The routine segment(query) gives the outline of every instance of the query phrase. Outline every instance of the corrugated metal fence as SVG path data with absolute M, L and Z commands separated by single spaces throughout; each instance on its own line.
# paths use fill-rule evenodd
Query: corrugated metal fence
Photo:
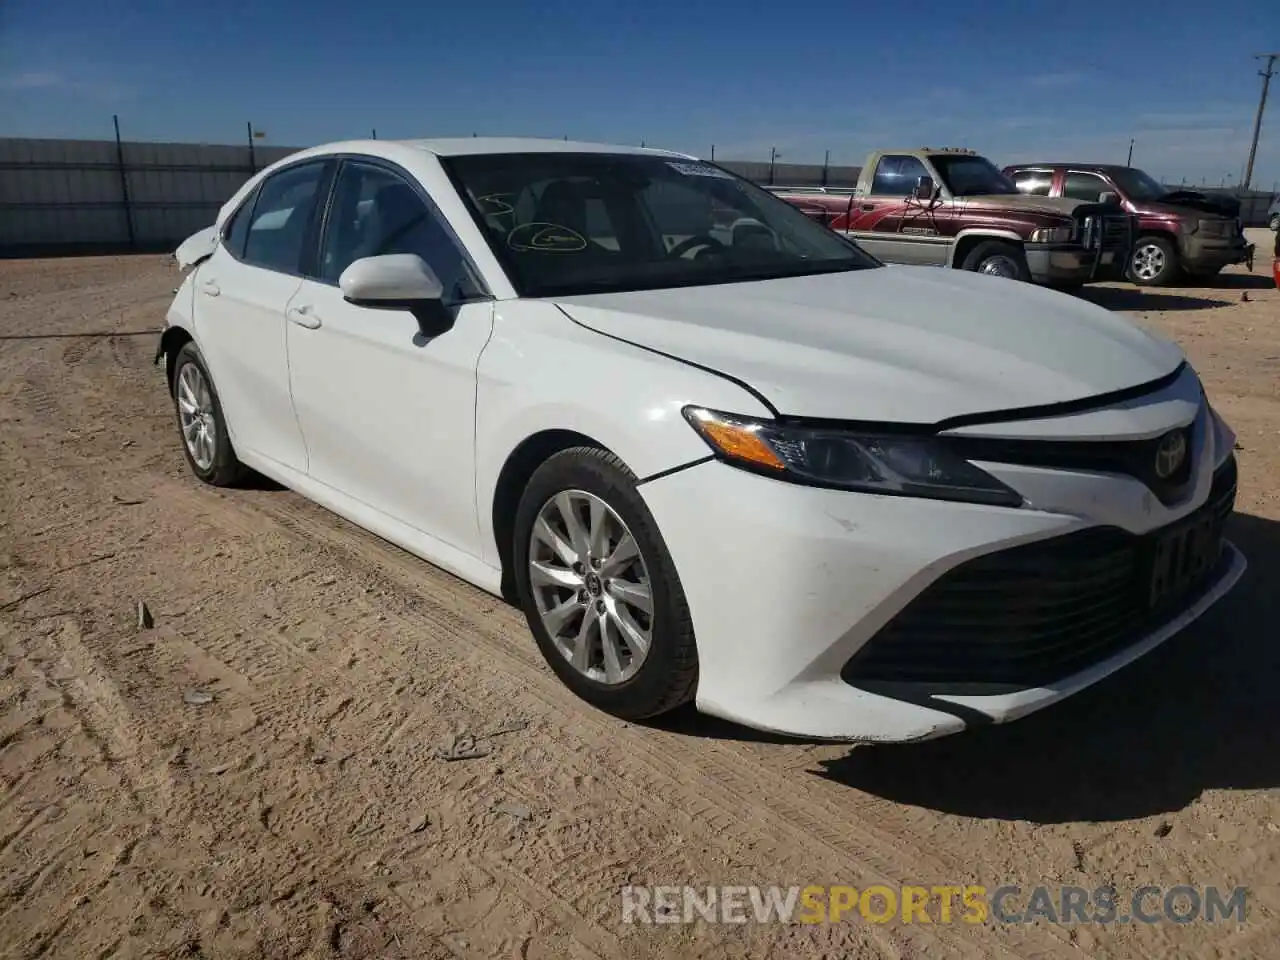
M 96 252 L 116 249 L 163 250 L 212 222 L 218 209 L 252 173 L 297 148 L 253 147 L 220 145 L 40 139 L 0 139 L 0 255 L 20 255 L 47 252 Z
M 0 256 L 106 252 L 116 250 L 167 251 L 196 231 L 212 223 L 218 209 L 251 174 L 299 148 L 262 146 L 0 138 Z M 855 186 L 859 167 L 755 161 L 720 161 L 722 165 L 758 183 L 797 186 Z M 1205 193 L 1226 192 L 1241 198 L 1245 224 L 1261 225 L 1272 196 L 1269 192 L 1201 189 Z

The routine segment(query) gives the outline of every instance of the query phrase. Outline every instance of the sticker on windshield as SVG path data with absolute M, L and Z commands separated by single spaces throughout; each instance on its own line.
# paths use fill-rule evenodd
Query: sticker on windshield
M 506 242 L 509 249 L 516 252 L 536 252 L 573 253 L 587 250 L 588 243 L 585 237 L 571 229 L 558 224 L 542 222 L 530 222 L 518 226 L 507 235 Z
M 668 166 L 680 173 L 687 176 L 699 176 L 731 180 L 735 179 L 732 175 L 718 168 L 704 164 L 668 161 Z

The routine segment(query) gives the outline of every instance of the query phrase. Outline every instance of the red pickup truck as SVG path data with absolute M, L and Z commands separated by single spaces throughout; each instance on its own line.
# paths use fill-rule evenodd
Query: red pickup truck
M 778 196 L 851 239 L 884 262 L 950 267 L 1070 289 L 1088 282 L 1118 279 L 1129 257 L 1134 222 L 1115 205 L 1025 196 L 992 162 L 970 150 L 922 148 L 874 151 L 865 159 L 856 189 L 842 191 L 819 188 L 771 188 Z
M 1127 266 L 1127 275 L 1135 284 L 1146 286 L 1170 285 L 1182 275 L 1209 278 L 1229 264 L 1248 263 L 1252 269 L 1254 247 L 1246 242 L 1239 217 L 1240 203 L 1233 198 L 1212 196 L 1185 190 L 1170 191 L 1140 169 L 1119 165 L 1068 163 L 1035 163 L 1005 167 L 1005 172 L 1025 195 L 1090 201 L 1111 193 L 1125 210 L 1138 218 L 1138 235 Z

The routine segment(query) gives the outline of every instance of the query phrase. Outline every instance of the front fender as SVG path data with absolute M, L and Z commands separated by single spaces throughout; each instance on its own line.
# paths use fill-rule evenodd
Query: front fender
M 1005 240 L 1020 244 L 1024 243 L 1023 238 L 1015 231 L 998 228 L 979 227 L 960 230 L 953 239 L 948 255 L 948 267 L 955 268 L 958 251 L 967 247 L 965 241 L 978 238 Z
M 499 476 L 509 456 L 529 437 L 548 430 L 569 431 L 589 437 L 621 458 L 640 479 L 710 456 L 711 450 L 684 420 L 681 409 L 691 403 L 753 416 L 770 417 L 770 411 L 741 386 L 706 371 L 605 336 L 574 323 L 553 305 L 534 301 L 504 301 L 496 306 L 493 335 L 479 359 L 476 413 L 476 504 L 487 561 L 497 565 L 498 554 L 493 527 L 493 504 Z

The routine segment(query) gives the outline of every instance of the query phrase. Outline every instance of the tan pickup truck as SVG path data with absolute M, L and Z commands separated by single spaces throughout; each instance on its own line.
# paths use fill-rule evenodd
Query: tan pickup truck
M 1135 236 L 1135 221 L 1110 196 L 1097 203 L 1027 196 L 989 160 L 969 150 L 923 148 L 875 151 L 866 158 L 856 189 L 772 187 L 774 193 L 851 239 L 884 262 L 957 268 L 1066 288 L 1122 277 Z

